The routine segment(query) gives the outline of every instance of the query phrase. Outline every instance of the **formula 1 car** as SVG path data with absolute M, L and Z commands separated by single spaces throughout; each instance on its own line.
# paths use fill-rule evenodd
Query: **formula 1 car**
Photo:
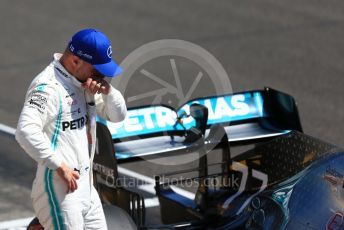
M 274 229 L 337 229 L 344 228 L 344 159 L 343 150 L 303 133 L 296 104 L 291 96 L 270 88 L 261 90 L 195 99 L 188 102 L 176 110 L 164 105 L 151 105 L 128 109 L 127 119 L 118 125 L 98 118 L 97 133 L 97 141 L 98 145 L 93 166 L 94 182 L 103 202 L 109 229 Z M 118 165 L 127 162 L 157 159 L 163 157 L 176 157 L 182 159 L 194 154 L 197 166 L 160 174 L 155 177 L 155 189 L 160 205 L 161 224 L 150 226 L 145 224 L 146 212 L 144 198 L 138 193 L 130 190 L 123 184 L 119 183 Z M 197 185 L 192 199 L 179 194 L 175 186 L 182 186 L 189 181 Z M 188 175 L 187 178 L 165 181 L 167 177 L 179 178 L 181 174 Z

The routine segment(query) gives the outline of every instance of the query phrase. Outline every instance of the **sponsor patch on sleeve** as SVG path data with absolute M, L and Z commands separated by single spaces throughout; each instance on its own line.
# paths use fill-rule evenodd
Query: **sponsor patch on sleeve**
M 27 100 L 29 106 L 35 108 L 41 113 L 43 114 L 47 106 L 47 100 L 48 96 L 46 92 L 45 92 L 40 88 L 39 87 L 41 86 L 38 86 L 31 92 L 28 98 L 28 102 Z

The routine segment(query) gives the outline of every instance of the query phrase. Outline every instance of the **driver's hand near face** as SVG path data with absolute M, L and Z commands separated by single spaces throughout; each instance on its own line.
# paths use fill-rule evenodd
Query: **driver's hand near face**
M 88 78 L 83 84 L 82 82 L 82 87 L 87 90 L 91 93 L 93 94 L 100 93 L 107 95 L 109 94 L 111 88 L 109 83 L 103 78 L 99 77 L 100 78 L 97 77 L 93 78 Z

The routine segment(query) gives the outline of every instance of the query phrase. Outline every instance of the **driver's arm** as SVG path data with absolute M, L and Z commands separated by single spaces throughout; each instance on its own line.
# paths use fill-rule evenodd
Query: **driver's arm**
M 121 93 L 116 89 L 110 85 L 109 95 L 103 94 L 96 94 L 95 99 L 97 111 L 97 114 L 103 118 L 112 122 L 119 122 L 125 119 L 126 115 L 127 109 L 124 98 L 123 97 Z
M 53 170 L 57 169 L 62 164 L 62 158 L 53 151 L 54 140 L 46 135 L 43 131 L 44 126 L 52 119 L 56 119 L 59 113 L 58 108 L 59 103 L 58 98 L 58 94 L 54 88 L 47 84 L 41 83 L 39 84 L 30 86 L 30 88 L 26 96 L 24 105 L 20 116 L 15 134 L 15 138 L 22 148 L 38 163 L 44 165 Z

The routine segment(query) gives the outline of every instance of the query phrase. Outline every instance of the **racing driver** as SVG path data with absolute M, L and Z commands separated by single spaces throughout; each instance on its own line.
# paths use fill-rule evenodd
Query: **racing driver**
M 85 29 L 74 34 L 63 54 L 54 54 L 54 60 L 34 79 L 29 87 L 21 114 L 18 123 L 16 134 L 16 139 L 24 150 L 37 162 L 37 173 L 33 184 L 31 196 L 35 213 L 45 229 L 107 229 L 105 218 L 99 197 L 92 183 L 92 162 L 95 150 L 96 114 L 113 122 L 120 122 L 126 117 L 126 107 L 124 99 L 120 92 L 114 88 L 106 81 L 105 77 L 113 77 L 121 73 L 121 69 L 112 59 L 112 53 L 110 41 L 102 32 L 94 29 Z

